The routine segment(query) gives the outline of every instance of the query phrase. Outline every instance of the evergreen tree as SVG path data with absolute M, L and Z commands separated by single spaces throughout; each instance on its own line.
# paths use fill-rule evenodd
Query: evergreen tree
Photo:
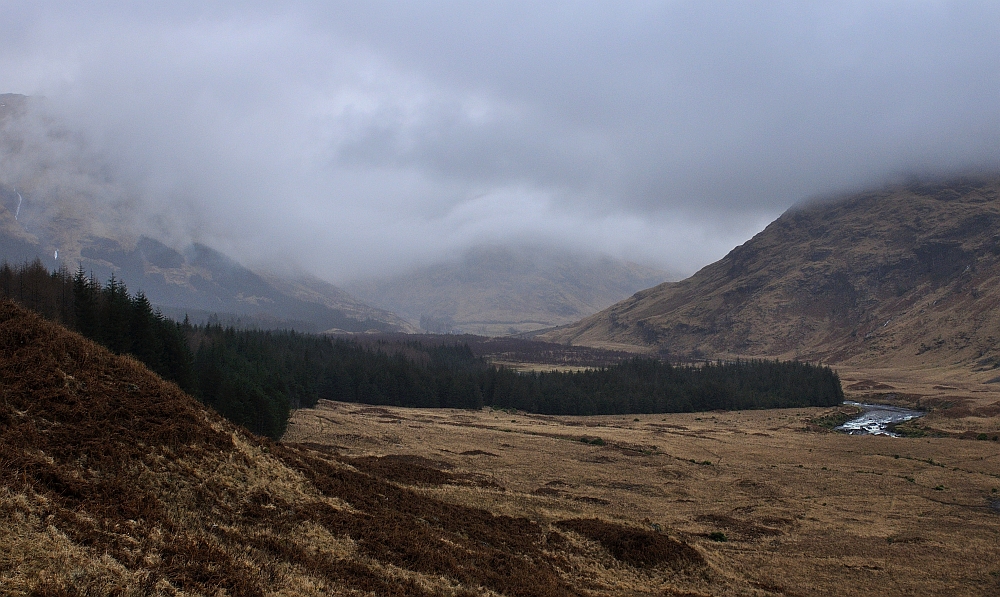
M 291 408 L 314 406 L 319 399 L 414 407 L 480 408 L 485 405 L 542 413 L 577 415 L 684 412 L 696 410 L 831 406 L 844 399 L 838 376 L 831 369 L 804 363 L 759 360 L 709 363 L 699 366 L 675 366 L 655 359 L 635 358 L 602 368 L 576 372 L 523 373 L 488 364 L 464 344 L 425 347 L 417 342 L 379 342 L 373 346 L 292 332 L 241 330 L 214 325 L 192 326 L 186 318 L 180 325 L 164 318 L 141 291 L 131 297 L 124 283 L 113 275 L 103 288 L 80 268 L 72 277 L 64 270 L 49 273 L 39 261 L 14 268 L 0 265 L 0 290 L 6 296 L 26 303 L 49 318 L 60 320 L 118 353 L 130 352 L 162 377 L 173 381 L 228 418 L 256 432 L 277 438 L 283 434 Z

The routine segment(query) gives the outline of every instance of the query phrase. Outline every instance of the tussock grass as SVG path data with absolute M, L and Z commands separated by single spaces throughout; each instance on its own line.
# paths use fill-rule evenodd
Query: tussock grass
M 221 595 L 244 597 L 271 595 L 513 595 L 551 597 L 581 595 L 579 582 L 565 571 L 566 560 L 552 542 L 552 528 L 522 515 L 509 515 L 444 500 L 419 489 L 453 485 L 475 491 L 503 491 L 488 476 L 468 471 L 449 471 L 441 460 L 399 455 L 347 457 L 322 447 L 276 443 L 250 435 L 220 418 L 131 358 L 117 356 L 8 302 L 0 303 L 0 546 L 0 584 L 3 595 Z M 493 454 L 470 451 L 467 458 Z
M 512 416 L 499 412 L 390 408 L 376 417 L 345 403 L 321 402 L 318 408 L 296 411 L 285 439 L 335 447 L 343 461 L 412 463 L 445 473 L 438 485 L 415 477 L 394 476 L 394 485 L 438 502 L 532 522 L 545 536 L 540 548 L 571 588 L 598 595 L 751 595 L 990 594 L 1000 587 L 988 571 L 994 569 L 993 555 L 1000 550 L 1000 518 L 993 507 L 1000 476 L 993 441 L 961 440 L 959 436 L 916 439 L 856 436 L 807 430 L 811 421 L 830 409 L 814 408 L 658 415 L 581 417 Z M 496 486 L 463 484 L 462 474 L 484 475 Z M 604 446 L 579 441 L 583 430 L 598 431 Z M 692 549 L 691 562 L 671 555 L 673 545 L 681 555 Z M 892 384 L 911 393 L 908 386 L 895 379 Z
M 803 430 L 821 409 L 592 418 L 520 416 L 486 412 L 384 408 L 374 412 L 335 402 L 297 412 L 282 444 L 261 439 L 236 428 L 128 358 L 120 357 L 7 303 L 0 303 L 0 586 L 4 595 L 453 595 L 688 595 L 989 593 L 999 586 L 991 574 L 1000 523 L 993 504 L 1000 477 L 993 441 L 960 441 L 958 433 L 993 425 L 987 399 L 942 401 L 926 420 L 954 435 L 928 439 L 858 438 Z M 582 428 L 599 427 L 604 445 L 579 442 Z M 949 409 L 967 407 L 970 415 L 957 417 Z M 727 542 L 712 541 L 712 533 L 726 534 Z

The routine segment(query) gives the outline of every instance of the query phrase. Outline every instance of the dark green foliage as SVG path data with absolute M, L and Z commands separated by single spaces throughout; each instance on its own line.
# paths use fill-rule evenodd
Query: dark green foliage
M 64 268 L 51 273 L 37 259 L 34 263 L 13 267 L 6 263 L 0 265 L 0 294 L 70 328 L 120 354 L 130 353 L 164 378 L 174 381 L 184 389 L 191 391 L 191 355 L 186 343 L 184 329 L 155 311 L 142 291 L 131 297 L 124 283 L 113 276 L 104 287 L 80 268 L 72 277 Z
M 707 364 L 700 366 L 676 366 L 653 359 L 635 358 L 606 368 L 577 372 L 517 373 L 507 369 L 493 368 L 486 371 L 483 393 L 488 404 L 547 414 L 585 415 L 682 412 L 837 405 L 844 399 L 838 376 L 831 369 L 805 363 L 757 360 Z
M 290 408 L 309 407 L 324 399 L 382 405 L 427 407 L 481 408 L 484 404 L 475 373 L 488 368 L 483 362 L 475 358 L 467 346 L 443 346 L 426 349 L 415 343 L 380 345 L 370 349 L 349 341 L 282 331 L 238 330 L 209 325 L 190 329 L 189 337 L 196 350 L 194 370 L 196 380 L 195 395 L 228 418 L 258 432 L 278 438 L 283 433 Z
M 16 267 L 5 262 L 0 266 L 0 296 L 11 299 L 18 303 L 51 319 L 71 326 L 74 321 L 74 300 L 70 274 L 64 269 L 54 272 L 49 272 L 39 259 Z
M 523 411 L 556 415 L 632 414 L 837 405 L 844 399 L 838 376 L 831 369 L 799 362 L 747 361 L 708 363 L 698 366 L 675 366 L 655 359 L 635 358 L 600 368 L 578 372 L 524 373 L 492 365 L 474 355 L 467 343 L 425 346 L 418 342 L 399 340 L 363 345 L 353 341 L 281 331 L 237 330 L 216 325 L 194 326 L 172 322 L 153 309 L 143 292 L 130 295 L 124 283 L 113 277 L 103 286 L 80 270 L 72 277 L 65 270 L 49 273 L 39 261 L 19 268 L 0 266 L 0 292 L 110 348 L 114 352 L 132 354 L 163 377 L 174 382 L 233 421 L 257 433 L 277 438 L 283 434 L 291 408 L 314 406 L 319 399 L 394 406 L 477 409 L 487 405 L 510 412 Z M 596 439 L 589 442 L 601 446 L 604 440 Z
M 234 346 L 224 340 L 203 343 L 195 358 L 194 365 L 195 388 L 193 393 L 203 402 L 211 406 L 229 419 L 258 433 L 277 438 L 284 432 L 292 402 L 296 397 L 294 383 L 289 384 L 289 372 L 279 366 L 270 350 L 252 351 L 256 347 Z M 233 331 L 214 327 L 223 335 L 234 337 Z
M 380 343 L 369 348 L 355 342 L 284 332 L 240 331 L 211 326 L 193 330 L 198 349 L 195 368 L 199 383 L 198 395 L 234 420 L 249 425 L 252 408 L 242 415 L 231 412 L 224 397 L 216 397 L 228 375 L 251 381 L 269 396 L 281 396 L 290 407 L 310 407 L 320 399 L 395 406 L 475 409 L 487 405 L 503 410 L 576 415 L 680 412 L 701 410 L 830 406 L 841 403 L 843 396 L 838 377 L 831 369 L 798 362 L 742 361 L 678 367 L 652 359 L 634 359 L 601 369 L 569 373 L 521 373 L 491 365 L 474 356 L 466 344 L 426 347 L 414 342 Z

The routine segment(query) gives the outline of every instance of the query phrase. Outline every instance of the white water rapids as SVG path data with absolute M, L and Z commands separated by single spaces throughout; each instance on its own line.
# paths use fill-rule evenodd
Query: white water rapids
M 855 406 L 864 409 L 863 413 L 856 417 L 835 428 L 836 430 L 845 432 L 854 435 L 885 435 L 899 437 L 894 433 L 890 432 L 887 428 L 890 424 L 904 422 L 921 416 L 925 413 L 919 411 L 886 405 L 868 404 L 846 401 L 845 404 Z

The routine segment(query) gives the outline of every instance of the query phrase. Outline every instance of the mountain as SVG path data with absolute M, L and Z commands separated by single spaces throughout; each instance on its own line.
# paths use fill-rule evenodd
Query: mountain
M 742 356 L 797 358 L 873 366 L 923 366 L 960 364 L 984 371 L 1000 365 L 1000 177 L 955 179 L 944 182 L 918 182 L 831 200 L 807 202 L 790 209 L 753 238 L 689 278 L 647 289 L 586 319 L 544 335 L 543 339 L 573 344 L 631 349 L 681 357 L 707 358 Z
M 375 327 L 381 331 L 412 333 L 418 332 L 417 328 L 393 312 L 377 308 L 361 301 L 340 288 L 306 273 L 280 274 L 262 270 L 259 274 L 263 280 L 289 297 L 311 304 L 318 304 L 340 312 L 350 319 L 358 321 L 371 321 Z M 331 331 L 328 327 L 326 331 Z
M 36 99 L 5 93 L 0 98 L 0 257 L 15 264 L 39 258 L 50 269 L 65 267 L 74 273 L 79 266 L 103 282 L 113 274 L 133 291 L 140 290 L 167 315 L 181 320 L 187 315 L 197 322 L 211 318 L 227 323 L 268 328 L 292 328 L 311 333 L 331 330 L 409 332 L 415 329 L 393 313 L 365 305 L 334 286 L 304 275 L 284 276 L 258 274 L 231 258 L 203 244 L 194 243 L 179 251 L 135 230 L 140 229 L 132 219 L 135 211 L 129 192 L 116 181 L 100 158 L 91 154 L 86 141 L 29 109 Z
M 365 305 L 332 285 L 303 275 L 288 279 L 272 274 L 258 274 L 208 246 L 196 243 L 180 252 L 152 238 L 141 236 L 132 243 L 103 237 L 84 236 L 58 250 L 43 236 L 12 233 L 10 210 L 0 208 L 0 258 L 15 263 L 40 259 L 48 268 L 66 267 L 74 272 L 78 268 L 104 282 L 113 275 L 135 291 L 141 290 L 164 314 L 179 320 L 188 315 L 194 322 L 212 320 L 234 325 L 267 328 L 290 328 L 308 332 L 340 331 L 359 332 L 374 330 L 385 332 L 412 332 L 414 328 L 393 313 Z M 0 188 L 0 200 L 5 195 Z
M 610 259 L 590 258 L 535 248 L 482 248 L 471 251 L 456 262 L 436 265 L 402 276 L 356 284 L 348 292 L 308 275 L 255 272 L 205 244 L 161 243 L 160 223 L 144 220 L 140 196 L 83 134 L 69 129 L 46 112 L 43 99 L 8 94 L 0 96 L 0 258 L 18 262 L 39 257 L 50 269 L 64 265 L 73 272 L 80 266 L 103 281 L 113 274 L 135 291 L 142 290 L 167 316 L 267 328 L 292 328 L 308 332 L 343 331 L 415 332 L 419 327 L 432 332 L 466 332 L 495 335 L 532 331 L 575 321 L 666 278 L 662 272 Z
M 348 290 L 367 302 L 397 313 L 429 332 L 448 333 L 456 332 L 486 335 L 506 335 L 532 331 L 576 321 L 667 277 L 662 271 L 606 257 L 587 257 L 558 250 L 528 247 L 514 248 L 486 246 L 469 250 L 457 261 L 427 266 L 406 274 L 384 279 L 347 284 Z
M 376 457 L 348 459 L 328 449 L 266 441 L 230 424 L 127 356 L 118 356 L 5 300 L 0 303 L 0 522 L 0 583 L 10 595 L 229 595 L 233 596 L 363 594 L 413 596 L 498 594 L 545 597 L 613 594 L 594 590 L 589 571 L 613 561 L 637 574 L 683 572 L 698 581 L 712 571 L 698 550 L 669 534 L 614 523 L 579 519 L 553 520 L 492 513 L 482 508 L 455 504 L 418 486 L 450 486 L 481 491 L 489 478 L 459 477 L 427 465 L 428 459 Z M 583 573 L 567 573 L 569 557 Z

